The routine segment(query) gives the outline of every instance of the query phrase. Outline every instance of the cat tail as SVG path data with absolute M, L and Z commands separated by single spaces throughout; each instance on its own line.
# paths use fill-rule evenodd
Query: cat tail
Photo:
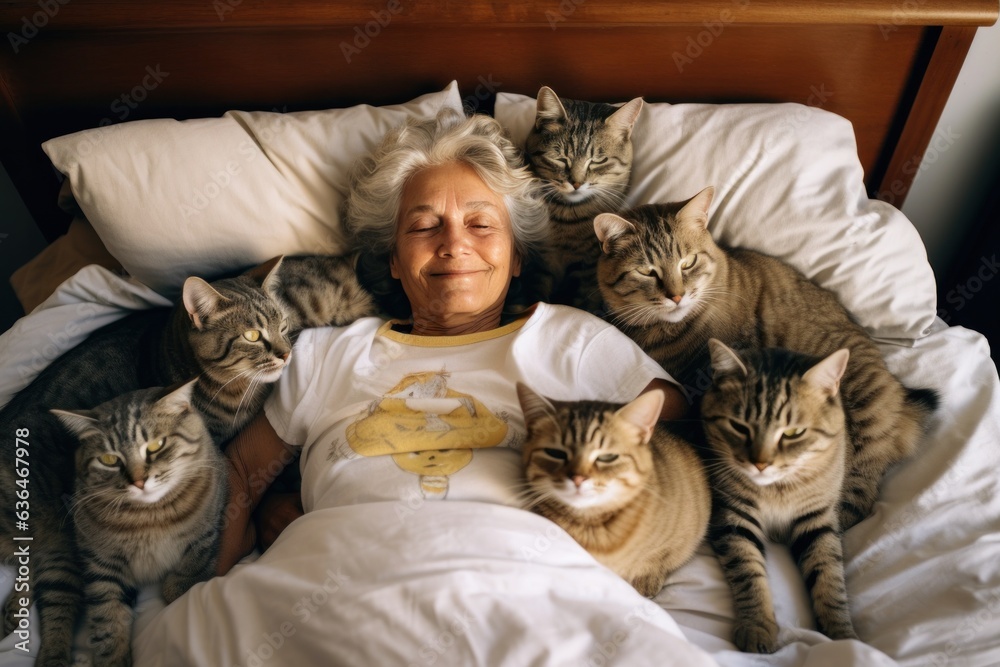
M 906 394 L 904 401 L 907 406 L 922 416 L 922 422 L 926 423 L 926 420 L 940 407 L 940 395 L 936 390 L 925 388 L 914 388 L 904 387 Z
M 912 447 L 916 447 L 916 442 L 927 429 L 931 417 L 940 405 L 940 396 L 937 391 L 927 388 L 912 388 L 903 386 L 905 393 L 903 404 L 903 410 L 907 420 L 915 426 Z

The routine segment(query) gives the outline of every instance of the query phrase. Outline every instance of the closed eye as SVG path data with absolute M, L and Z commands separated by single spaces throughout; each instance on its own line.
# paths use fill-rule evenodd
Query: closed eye
M 782 431 L 782 438 L 787 440 L 791 440 L 796 439 L 800 437 L 805 434 L 806 429 L 804 428 L 791 427 L 786 429 Z
M 602 463 L 609 463 L 613 462 L 619 458 L 619 454 L 606 454 L 597 457 L 595 461 Z
M 568 454 L 563 450 L 551 448 L 544 448 L 543 451 L 546 455 L 552 458 L 559 460 L 564 461 L 568 460 Z
M 644 267 L 635 269 L 637 273 L 645 277 L 653 277 L 657 275 L 654 267 L 650 266 Z
M 591 165 L 602 165 L 608 162 L 608 157 L 596 157 L 591 160 Z
M 736 420 L 730 419 L 729 424 L 733 431 L 734 431 L 743 437 L 749 439 L 751 435 L 749 427 L 745 424 Z

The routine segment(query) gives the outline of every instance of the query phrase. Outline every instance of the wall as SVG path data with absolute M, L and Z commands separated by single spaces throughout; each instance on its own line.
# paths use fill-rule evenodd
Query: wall
M 998 187 L 1000 170 L 1000 22 L 992 27 L 979 29 L 938 125 L 932 144 L 925 156 L 902 210 L 916 226 L 928 249 L 928 255 L 939 281 L 939 292 L 947 286 L 940 284 L 958 267 L 952 266 L 993 188 Z

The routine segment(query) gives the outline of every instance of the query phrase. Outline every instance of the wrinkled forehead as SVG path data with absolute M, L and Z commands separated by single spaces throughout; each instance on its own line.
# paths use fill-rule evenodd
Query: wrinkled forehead
M 494 191 L 479 175 L 472 166 L 463 162 L 450 162 L 440 165 L 435 165 L 422 168 L 408 179 L 404 188 L 400 208 L 400 217 L 404 218 L 412 212 L 429 210 L 439 212 L 450 207 L 464 212 L 493 211 L 506 219 L 506 206 L 502 196 Z

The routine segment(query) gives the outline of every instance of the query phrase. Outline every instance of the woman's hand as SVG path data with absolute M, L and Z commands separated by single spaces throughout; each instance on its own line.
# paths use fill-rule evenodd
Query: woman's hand
M 257 543 L 262 551 L 270 547 L 285 528 L 296 519 L 304 514 L 300 492 L 268 492 L 261 500 L 253 517 L 256 530 Z
M 229 467 L 229 479 L 228 498 L 223 518 L 220 552 L 216 570 L 219 575 L 225 574 L 241 559 L 252 551 L 257 539 L 257 528 L 251 517 L 265 493 L 275 478 L 294 457 L 286 444 L 278 436 L 262 411 L 252 422 L 230 442 L 225 451 Z

